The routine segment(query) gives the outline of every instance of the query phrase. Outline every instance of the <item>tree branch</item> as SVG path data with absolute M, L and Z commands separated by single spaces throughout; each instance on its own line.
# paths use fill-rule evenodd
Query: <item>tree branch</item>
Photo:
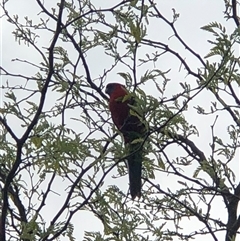
M 45 100 L 46 95 L 51 78 L 54 72 L 54 56 L 53 54 L 55 45 L 57 41 L 59 35 L 61 31 L 61 22 L 64 5 L 65 0 L 61 0 L 61 2 L 59 6 L 59 11 L 57 23 L 56 27 L 56 31 L 49 49 L 49 58 L 48 56 L 49 64 L 49 70 L 47 78 L 41 92 L 41 96 L 39 106 L 35 115 L 32 121 L 23 135 L 21 139 L 17 139 L 17 152 L 16 159 L 12 167 L 12 168 L 6 178 L 6 181 L 3 190 L 3 201 L 0 226 L 1 224 L 0 231 L 0 237 L 1 241 L 6 241 L 5 227 L 7 214 L 8 205 L 8 192 L 10 184 L 12 181 L 14 177 L 15 173 L 21 162 L 22 147 L 24 144 L 30 133 L 33 129 L 37 122 L 42 111 Z

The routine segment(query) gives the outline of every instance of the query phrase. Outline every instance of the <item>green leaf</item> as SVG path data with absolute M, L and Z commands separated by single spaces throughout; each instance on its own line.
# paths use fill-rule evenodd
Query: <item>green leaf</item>
M 129 23 L 130 31 L 132 35 L 135 39 L 137 43 L 140 43 L 142 38 L 142 35 L 141 30 L 139 24 L 137 24 L 135 25 L 131 20 Z
M 42 145 L 42 138 L 41 138 L 37 136 L 33 136 L 31 139 L 32 143 L 34 144 L 37 149 L 39 149 Z

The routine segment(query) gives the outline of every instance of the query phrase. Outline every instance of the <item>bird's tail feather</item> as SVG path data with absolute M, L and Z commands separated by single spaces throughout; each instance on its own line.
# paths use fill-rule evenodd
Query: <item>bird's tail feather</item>
M 142 162 L 141 158 L 142 159 L 141 155 L 138 154 L 140 153 L 137 153 L 130 155 L 127 161 L 128 161 L 129 177 L 130 189 L 130 193 L 132 197 L 133 201 L 136 197 L 140 198 L 141 194 L 141 178 Z

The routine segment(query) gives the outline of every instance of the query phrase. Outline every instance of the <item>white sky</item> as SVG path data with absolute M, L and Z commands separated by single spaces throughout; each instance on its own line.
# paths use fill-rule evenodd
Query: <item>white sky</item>
M 212 38 L 211 34 L 200 29 L 200 27 L 214 21 L 221 22 L 227 29 L 227 33 L 232 33 L 235 27 L 233 20 L 226 22 L 223 18 L 224 5 L 223 1 L 217 0 L 193 0 L 189 1 L 185 0 L 159 0 L 159 8 L 166 18 L 171 19 L 173 7 L 180 16 L 175 26 L 183 40 L 193 49 L 203 57 L 208 53 L 211 46 L 207 42 L 208 38 Z M 36 69 L 25 64 L 12 60 L 17 58 L 25 60 L 31 61 L 37 64 L 41 61 L 41 56 L 34 51 L 31 47 L 20 45 L 16 42 L 12 34 L 13 29 L 11 25 L 3 19 L 0 26 L 1 46 L 1 56 L 0 65 L 9 71 L 17 74 L 34 75 Z M 199 128 L 200 136 L 193 138 L 199 148 L 204 150 L 206 155 L 210 154 L 211 130 L 210 125 L 214 123 L 215 116 L 209 116 L 209 117 L 197 115 L 196 111 L 192 108 L 196 103 L 209 109 L 209 102 L 214 98 L 208 91 L 203 95 L 199 95 L 191 104 L 189 110 L 185 115 L 189 122 L 195 125 Z M 172 34 L 167 25 L 151 19 L 148 28 L 148 38 L 151 39 L 164 41 L 184 56 L 191 65 L 192 69 L 196 70 L 200 65 L 199 61 L 193 57 L 184 49 L 179 44 L 174 37 L 169 38 Z M 174 57 L 167 54 L 163 61 L 155 65 L 163 70 L 171 69 L 169 76 L 172 80 L 169 90 L 169 94 L 177 93 L 181 89 L 179 82 L 186 78 L 186 81 L 195 81 L 192 77 L 187 79 L 185 73 L 179 72 L 180 64 Z M 39 22 L 39 9 L 35 1 L 26 0 L 28 1 L 10 0 L 7 4 L 9 11 L 11 15 L 17 14 L 22 21 L 25 15 Z M 97 230 L 102 231 L 102 226 L 98 220 L 88 213 L 84 214 L 82 210 L 73 218 L 73 222 L 77 227 L 74 232 L 78 241 L 82 239 L 84 231 L 88 231 Z M 109 68 L 111 64 L 109 57 L 105 56 L 101 49 L 93 49 L 87 55 L 87 59 L 90 67 L 92 78 L 97 78 L 103 74 L 104 69 Z M 56 213 L 62 204 L 58 195 L 52 194 L 45 208 L 45 220 L 51 220 L 52 214 Z M 216 132 L 221 138 L 226 138 L 226 128 L 232 118 L 224 114 L 218 118 L 216 126 Z M 51 40 L 52 34 L 47 34 L 43 31 L 38 31 L 39 36 L 38 43 L 41 49 L 48 46 Z M 107 82 L 124 82 L 116 72 L 125 72 L 124 67 L 120 65 L 113 72 L 108 75 Z M 113 184 L 113 180 L 123 190 L 127 190 L 127 183 L 128 177 L 125 176 L 117 180 L 108 178 L 109 184 Z M 13 130 L 20 136 L 24 131 L 19 125 L 13 117 L 8 121 Z M 94 2 L 102 8 L 109 7 L 114 5 L 114 1 L 108 0 L 101 1 L 95 0 Z M 185 220 L 187 230 L 194 230 L 199 221 L 191 219 L 191 222 Z M 236 162 L 231 164 L 239 181 L 239 158 L 237 155 Z M 216 207 L 213 211 L 213 215 L 221 217 L 222 215 L 219 211 L 219 207 L 224 208 L 222 203 L 216 203 Z M 64 195 L 61 181 L 55 184 L 56 192 L 60 192 L 62 201 Z M 49 106 L 45 106 L 46 109 L 52 106 L 57 96 L 47 95 Z M 165 180 L 166 176 L 157 176 L 157 180 L 161 185 L 164 190 Z M 170 180 L 168 188 L 174 188 L 177 180 Z M 143 48 L 139 50 L 139 56 L 145 56 L 147 50 Z M 72 47 L 68 52 L 74 59 L 76 55 Z M 138 72 L 139 76 L 146 71 L 146 67 L 141 67 Z M 157 94 L 150 88 L 146 88 L 147 94 Z M 13 86 L 18 80 L 13 78 L 8 80 Z M 2 103 L 4 100 L 4 90 L 0 98 Z M 6 79 L 3 77 L 1 80 L 4 85 Z M 31 83 L 28 83 L 28 88 L 35 85 Z M 220 233 L 219 241 L 224 240 Z M 73 115 L 77 116 L 80 114 L 75 112 Z M 227 216 L 223 215 L 224 222 Z M 173 153 L 173 156 L 178 155 L 178 153 Z M 236 55 L 239 51 L 236 47 Z M 18 92 L 19 97 L 23 94 Z M 38 101 L 36 96 L 33 100 Z M 202 237 L 195 240 L 202 240 Z M 109 185 L 106 181 L 104 185 Z

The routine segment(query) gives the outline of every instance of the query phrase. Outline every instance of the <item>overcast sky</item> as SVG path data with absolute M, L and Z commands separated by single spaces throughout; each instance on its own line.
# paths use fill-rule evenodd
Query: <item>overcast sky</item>
M 203 57 L 209 52 L 210 44 L 206 41 L 213 36 L 199 28 L 211 22 L 220 22 L 226 27 L 228 33 L 232 33 L 235 27 L 233 20 L 227 22 L 223 19 L 224 1 L 220 0 L 158 0 L 159 8 L 166 18 L 172 19 L 172 9 L 173 7 L 180 16 L 175 26 L 181 36 L 191 48 L 198 52 Z M 1 44 L 1 54 L 0 65 L 10 72 L 17 74 L 22 74 L 30 76 L 35 74 L 36 69 L 18 61 L 12 61 L 17 58 L 38 64 L 42 61 L 40 55 L 30 47 L 20 45 L 16 42 L 12 34 L 13 28 L 3 17 L 0 28 Z M 174 37 L 171 37 L 173 34 L 165 24 L 155 23 L 151 18 L 147 33 L 149 39 L 159 40 L 167 42 L 170 46 L 179 51 L 187 60 L 191 61 L 191 67 L 196 70 L 200 65 L 199 61 L 191 56 L 186 50 L 181 47 Z M 213 124 L 215 117 L 211 116 L 207 117 L 198 115 L 194 109 L 190 107 L 190 111 L 185 115 L 189 121 L 200 129 L 200 137 L 193 139 L 199 147 L 203 149 L 207 155 L 210 154 L 211 130 L 210 125 Z M 17 14 L 22 21 L 25 15 L 37 22 L 41 15 L 38 15 L 40 10 L 35 1 L 29 0 L 25 1 L 11 0 L 7 4 L 10 15 Z M 187 77 L 183 72 L 179 72 L 180 63 L 168 54 L 163 62 L 157 64 L 159 68 L 167 70 L 171 67 L 171 71 L 169 76 L 172 80 L 172 87 L 170 95 L 178 92 L 181 88 L 178 81 Z M 73 218 L 76 225 L 75 233 L 78 241 L 82 240 L 84 231 L 88 231 L 97 230 L 102 231 L 102 226 L 97 219 L 86 213 L 85 217 L 82 212 Z M 92 77 L 96 78 L 103 74 L 104 69 L 109 67 L 111 64 L 108 57 L 103 55 L 102 50 L 93 50 L 88 53 L 87 57 L 90 67 Z M 220 137 L 225 138 L 226 130 L 222 131 L 222 127 L 226 128 L 231 119 L 228 115 L 219 117 L 216 126 L 216 131 Z M 51 220 L 52 214 L 58 211 L 59 206 L 56 202 L 57 195 L 52 195 L 52 199 L 48 199 L 49 205 L 45 210 L 46 220 Z M 209 103 L 213 97 L 208 91 L 204 96 L 200 95 L 196 100 L 191 103 L 191 106 L 198 104 L 209 109 Z M 51 40 L 52 35 L 39 31 L 38 45 L 42 49 L 48 46 Z M 107 82 L 124 82 L 116 72 L 124 72 L 124 67 L 120 65 L 115 71 L 108 75 Z M 113 6 L 115 1 L 109 0 L 100 1 L 94 0 L 97 7 L 106 8 Z M 14 130 L 19 136 L 23 133 L 23 129 L 18 125 L 13 118 L 9 122 Z M 192 220 L 190 225 L 186 221 L 186 230 L 194 229 L 198 222 L 197 220 Z M 126 176 L 119 180 L 119 185 L 126 190 L 127 186 Z M 236 156 L 236 162 L 231 164 L 237 175 L 239 168 L 238 162 L 240 157 Z M 215 205 L 214 215 L 221 217 L 221 213 L 219 213 L 219 207 L 225 207 L 220 203 Z M 18 80 L 20 85 L 25 82 L 12 78 L 8 79 L 13 86 Z M 143 48 L 140 51 L 139 56 L 145 56 L 147 50 Z M 50 107 L 56 96 L 48 96 L 50 103 Z M 1 84 L 6 84 L 6 77 L 1 77 Z M 4 90 L 0 96 L 1 104 L 4 100 Z M 72 47 L 70 54 L 74 58 L 76 55 Z M 159 177 L 159 183 L 164 183 L 164 177 Z M 138 72 L 139 76 L 146 70 L 142 68 Z M 146 88 L 146 93 L 151 94 L 151 88 Z M 201 237 L 195 241 L 203 241 Z M 240 51 L 236 47 L 236 54 Z M 195 81 L 192 77 L 188 81 Z M 220 241 L 224 239 L 219 236 Z M 29 88 L 32 83 L 28 83 Z M 125 181 L 125 185 L 120 183 Z M 75 113 L 77 117 L 79 113 Z M 175 185 L 174 181 L 171 185 Z M 61 192 L 61 187 L 58 192 Z M 56 185 L 56 192 L 58 187 Z M 36 102 L 38 97 L 36 96 Z

